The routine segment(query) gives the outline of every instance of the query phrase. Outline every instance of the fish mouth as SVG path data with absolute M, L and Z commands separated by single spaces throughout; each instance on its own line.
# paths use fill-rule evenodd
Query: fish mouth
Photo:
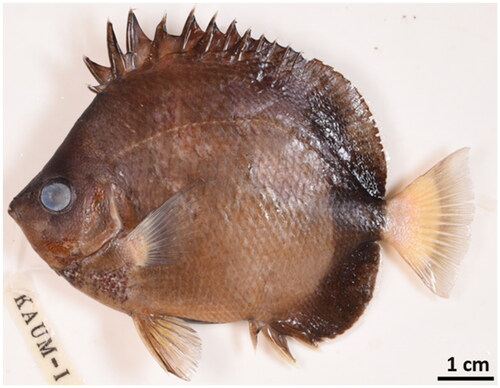
M 8 208 L 7 211 L 10 216 L 17 222 L 19 219 L 17 214 L 13 208 L 11 206 L 12 203 L 11 203 Z
M 21 213 L 17 212 L 13 206 L 12 205 L 14 201 L 12 201 L 7 210 L 8 213 L 11 218 L 19 225 L 26 223 L 26 222 Z
M 16 208 L 15 204 L 18 197 L 17 195 L 10 203 L 8 207 L 7 211 L 10 217 L 12 217 L 18 224 L 20 220 L 21 222 L 22 220 L 22 218 L 15 208 Z

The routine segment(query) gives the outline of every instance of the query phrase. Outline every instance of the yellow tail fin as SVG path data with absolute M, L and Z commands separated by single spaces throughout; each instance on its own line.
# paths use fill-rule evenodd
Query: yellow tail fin
M 392 244 L 432 291 L 441 297 L 447 297 L 454 283 L 459 265 L 467 249 L 469 237 L 469 225 L 473 218 L 472 189 L 468 166 L 468 148 L 463 148 L 448 156 L 423 175 L 419 177 L 387 203 L 387 219 L 383 234 L 383 238 Z

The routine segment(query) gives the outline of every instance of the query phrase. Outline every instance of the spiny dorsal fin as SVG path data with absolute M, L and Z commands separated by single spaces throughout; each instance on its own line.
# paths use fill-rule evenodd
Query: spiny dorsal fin
M 180 36 L 176 36 L 167 32 L 165 15 L 157 27 L 152 41 L 145 35 L 138 22 L 133 11 L 129 11 L 127 27 L 127 52 L 123 53 L 118 45 L 112 24 L 108 21 L 107 32 L 107 41 L 110 64 L 109 68 L 97 64 L 85 58 L 85 63 L 100 84 L 90 89 L 97 92 L 104 90 L 107 85 L 115 79 L 121 78 L 125 73 L 139 69 L 146 63 L 160 62 L 163 58 L 171 54 L 195 54 L 201 58 L 207 53 L 218 53 L 221 61 L 225 60 L 229 63 L 250 59 L 254 56 L 258 56 L 260 60 L 279 63 L 279 70 L 283 71 L 285 62 L 280 58 L 285 52 L 285 48 L 275 43 L 271 44 L 263 36 L 258 40 L 252 38 L 250 29 L 246 31 L 244 35 L 240 36 L 236 28 L 236 21 L 232 22 L 224 34 L 220 31 L 215 21 L 216 15 L 211 19 L 205 31 L 200 28 L 196 20 L 193 9 L 188 16 Z
M 146 345 L 148 349 L 164 369 L 185 380 L 189 381 L 197 366 L 201 353 L 201 342 L 195 331 L 186 324 L 183 320 L 178 318 L 151 314 L 152 315 L 139 315 L 133 316 L 134 323 L 143 341 Z

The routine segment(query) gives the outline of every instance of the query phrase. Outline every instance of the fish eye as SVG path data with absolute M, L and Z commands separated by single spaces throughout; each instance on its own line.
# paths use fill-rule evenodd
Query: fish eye
M 70 186 L 64 182 L 58 181 L 52 181 L 45 184 L 41 191 L 40 196 L 40 200 L 45 209 L 52 212 L 60 212 L 66 209 L 70 205 L 72 197 L 72 192 Z

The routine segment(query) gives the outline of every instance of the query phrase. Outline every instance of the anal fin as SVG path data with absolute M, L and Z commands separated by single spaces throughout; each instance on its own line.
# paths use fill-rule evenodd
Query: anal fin
M 314 346 L 324 338 L 332 338 L 342 333 L 353 325 L 363 312 L 372 296 L 379 262 L 379 245 L 373 242 L 369 242 L 360 245 L 348 254 L 344 258 L 333 264 L 328 274 L 315 292 L 303 301 L 295 310 L 267 322 L 250 321 L 250 331 L 252 340 L 255 344 L 257 335 L 261 330 L 278 351 L 290 361 L 295 361 L 288 348 L 287 337 L 292 337 L 306 344 Z
M 263 331 L 264 334 L 274 346 L 275 349 L 288 361 L 294 363 L 295 359 L 291 353 L 289 349 L 288 343 L 287 336 L 281 333 L 269 326 L 267 326 Z
M 195 370 L 201 354 L 201 342 L 195 331 L 186 324 L 182 319 L 178 318 L 151 314 L 152 315 L 139 315 L 133 316 L 134 323 L 143 341 L 151 353 L 163 368 L 181 378 L 188 381 Z
M 288 344 L 287 336 L 281 333 L 269 325 L 266 324 L 259 321 L 249 321 L 250 334 L 253 346 L 256 347 L 258 334 L 262 331 L 263 333 L 273 346 L 276 351 L 288 361 L 295 364 L 295 359 L 291 353 Z

